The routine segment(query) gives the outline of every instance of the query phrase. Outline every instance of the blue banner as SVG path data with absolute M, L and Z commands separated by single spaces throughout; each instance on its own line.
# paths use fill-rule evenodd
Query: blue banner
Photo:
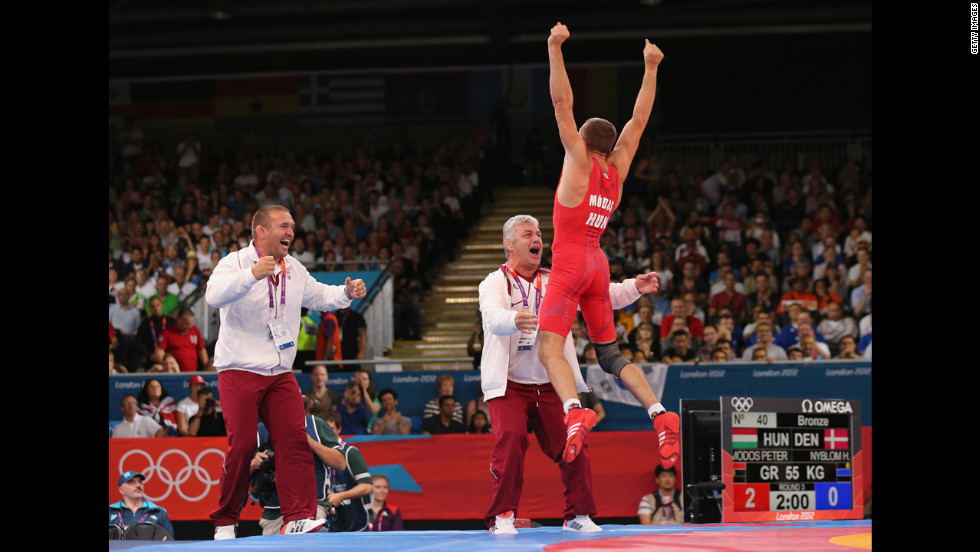
M 700 365 L 676 364 L 668 368 L 660 402 L 669 410 L 677 411 L 680 399 L 715 399 L 727 395 L 797 398 L 813 397 L 861 400 L 861 426 L 872 426 L 871 361 L 854 362 L 737 363 L 728 364 L 714 363 Z M 408 416 L 421 416 L 426 402 L 437 397 L 436 379 L 443 374 L 451 375 L 455 380 L 454 395 L 463 406 L 480 395 L 480 372 L 472 370 L 460 371 L 441 371 L 381 372 L 373 374 L 376 392 L 386 388 L 393 388 L 399 395 L 398 410 Z M 121 419 L 120 403 L 123 396 L 129 394 L 137 395 L 147 379 L 157 377 L 165 389 L 178 401 L 189 395 L 188 383 L 192 375 L 203 375 L 217 396 L 217 372 L 199 372 L 197 373 L 114 375 L 109 378 L 109 420 Z M 600 398 L 607 415 L 595 430 L 633 431 L 653 428 L 644 410 L 640 407 L 614 401 Z M 352 372 L 330 372 L 327 385 L 342 395 L 347 382 L 352 376 Z M 304 392 L 312 387 L 309 374 L 296 374 L 298 382 Z M 584 375 L 588 367 L 582 366 Z

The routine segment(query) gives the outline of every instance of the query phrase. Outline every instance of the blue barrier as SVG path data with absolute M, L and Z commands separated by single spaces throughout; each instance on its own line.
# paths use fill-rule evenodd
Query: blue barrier
M 715 399 L 724 395 L 738 395 L 783 398 L 837 398 L 861 401 L 862 425 L 872 426 L 871 361 L 842 362 L 818 362 L 756 363 L 711 363 L 700 365 L 676 364 L 669 368 L 661 401 L 668 409 L 677 411 L 680 399 Z M 389 387 L 399 394 L 399 411 L 408 416 L 421 417 L 426 402 L 436 397 L 436 379 L 445 373 L 455 378 L 455 397 L 464 405 L 480 395 L 480 373 L 474 370 L 448 371 L 381 372 L 373 374 L 376 392 Z M 177 401 L 189 395 L 188 383 L 191 375 L 202 374 L 217 396 L 217 372 L 198 373 L 113 375 L 109 380 L 108 420 L 121 419 L 120 402 L 125 394 L 137 395 L 146 379 L 156 377 Z M 604 400 L 607 417 L 596 429 L 624 431 L 648 429 L 652 427 L 641 408 Z M 331 372 L 326 386 L 342 395 L 347 382 L 353 375 L 349 372 Z M 306 390 L 312 387 L 309 374 L 295 374 L 301 389 Z

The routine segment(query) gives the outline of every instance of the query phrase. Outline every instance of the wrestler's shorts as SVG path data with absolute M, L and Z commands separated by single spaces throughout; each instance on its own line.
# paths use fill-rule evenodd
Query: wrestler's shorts
M 606 343 L 615 341 L 616 337 L 612 306 L 609 294 L 609 265 L 605 254 L 598 250 L 582 257 L 565 260 L 555 256 L 546 291 L 542 303 L 539 319 L 539 329 L 553 332 L 557 334 L 567 336 L 575 319 L 578 308 L 581 307 L 590 337 L 594 343 Z

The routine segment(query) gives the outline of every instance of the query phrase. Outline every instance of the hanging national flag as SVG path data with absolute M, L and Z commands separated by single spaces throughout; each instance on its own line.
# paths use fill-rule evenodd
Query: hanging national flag
M 732 428 L 732 441 L 734 449 L 747 449 L 758 448 L 758 430 L 755 428 Z
M 309 126 L 336 124 L 361 124 L 383 122 L 385 113 L 385 75 L 380 73 L 332 73 L 330 74 L 305 74 L 300 77 L 299 100 L 300 104 L 301 124 Z
M 824 449 L 849 449 L 849 431 L 845 429 L 824 429 Z
M 642 406 L 628 389 L 614 376 L 605 372 L 596 364 L 587 366 L 586 382 L 589 387 L 593 388 L 596 395 L 600 400 L 617 402 L 634 406 Z M 662 363 L 654 363 L 652 364 L 642 364 L 638 365 L 656 396 L 663 396 L 663 391 L 666 379 L 667 365 Z

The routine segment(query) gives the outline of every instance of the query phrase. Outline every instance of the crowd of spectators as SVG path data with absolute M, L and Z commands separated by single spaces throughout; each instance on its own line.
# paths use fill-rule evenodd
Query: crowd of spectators
M 395 338 L 418 340 L 421 336 L 419 301 L 440 266 L 453 257 L 456 244 L 479 214 L 487 185 L 479 185 L 484 150 L 473 140 L 431 146 L 396 144 L 384 150 L 346 146 L 341 152 L 281 151 L 273 145 L 262 151 L 249 147 L 234 149 L 223 144 L 203 145 L 190 134 L 170 153 L 157 142 L 146 143 L 125 133 L 117 143 L 110 143 L 109 192 L 109 263 L 110 349 L 115 358 L 111 371 L 168 371 L 155 343 L 166 329 L 177 324 L 178 308 L 190 304 L 203 289 L 210 272 L 224 255 L 249 245 L 252 214 L 265 205 L 280 204 L 292 210 L 297 226 L 290 253 L 312 271 L 341 271 L 389 269 L 394 279 Z M 344 358 L 359 358 L 365 341 L 344 337 Z M 209 362 L 202 358 L 197 369 L 210 369 Z M 177 354 L 181 371 L 190 370 Z M 153 306 L 156 297 L 163 305 Z
M 654 155 L 638 161 L 624 186 L 622 205 L 612 216 L 601 243 L 609 261 L 613 282 L 651 271 L 659 273 L 660 292 L 642 296 L 633 306 L 616 312 L 618 339 L 635 361 L 707 361 L 723 358 L 729 361 L 852 358 L 871 357 L 871 275 L 872 243 L 871 158 L 845 163 L 831 178 L 817 163 L 800 172 L 789 159 L 776 169 L 761 163 L 743 169 L 736 154 L 724 158 L 716 169 L 708 171 Z M 574 331 L 581 362 L 587 333 L 581 317 Z

